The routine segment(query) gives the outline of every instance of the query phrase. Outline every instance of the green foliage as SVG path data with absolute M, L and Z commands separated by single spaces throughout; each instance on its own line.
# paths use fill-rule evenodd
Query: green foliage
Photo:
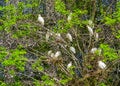
M 114 14 L 114 16 L 118 24 L 120 21 L 120 2 L 118 2 L 116 6 L 116 10 L 117 9 Z
M 9 71 L 7 71 L 10 75 L 14 77 L 15 75 L 16 77 L 16 72 L 20 71 L 24 71 L 24 69 L 27 59 L 23 56 L 27 53 L 26 52 L 23 48 L 22 46 L 18 46 L 18 48 L 14 49 L 8 50 L 4 47 L 0 47 L 0 57 L 1 59 L 0 60 L 2 67 L 0 70 L 2 71 L 2 70 L 6 71 L 6 69 L 1 69 L 5 67 L 8 68 L 6 67 L 11 67 L 12 68 L 13 66 L 14 69 L 9 69 Z M 10 86 L 21 86 L 21 82 L 17 82 L 17 81 Z M 7 85 L 1 81 L 0 86 L 9 86 Z
M 35 31 L 35 27 L 33 27 L 32 21 L 31 23 L 29 22 L 25 22 L 27 19 L 28 21 L 31 16 L 32 15 L 28 13 L 24 13 L 23 10 L 28 9 L 26 8 L 33 9 L 31 8 L 35 6 L 32 5 L 36 3 L 30 4 L 28 4 L 30 3 L 26 4 L 23 2 L 18 2 L 17 8 L 15 5 L 11 4 L 9 4 L 3 7 L 1 7 L 1 9 L 4 13 L 4 14 L 1 20 L 3 23 L 3 25 L 2 25 L 0 30 L 4 30 L 8 33 L 14 33 L 11 35 L 15 38 L 18 38 L 30 35 L 31 33 L 29 32 L 33 31 L 31 32 Z M 37 4 L 38 7 L 38 3 L 35 4 Z M 10 29 L 13 28 L 15 29 Z
M 83 19 L 79 17 L 81 17 L 86 14 L 87 14 L 87 11 L 86 10 L 77 9 L 73 10 L 73 11 L 71 15 L 71 20 L 70 21 L 66 21 L 67 19 L 66 20 L 64 19 L 58 20 L 57 25 L 58 26 L 54 27 L 54 31 L 57 32 L 62 33 L 67 32 L 67 31 L 75 26 L 82 27 L 86 24 L 87 24 L 87 21 L 85 20 L 81 20 Z M 66 11 L 64 14 L 66 14 L 68 17 L 70 14 L 70 13 Z M 64 10 L 60 10 L 63 12 L 64 12 Z
M 0 46 L 0 62 L 2 62 L 8 54 L 8 53 L 5 47 Z
M 21 82 L 19 81 L 17 81 L 14 83 L 9 84 L 9 86 L 23 86 Z M 7 86 L 8 86 L 8 85 L 7 84 Z
M 0 86 L 7 86 L 4 82 L 0 81 Z
M 50 86 L 54 86 L 55 84 L 53 83 L 55 83 L 53 79 L 46 75 L 44 75 L 43 77 L 42 75 L 43 84 L 42 82 L 41 86 L 49 85 Z
M 116 11 L 112 14 L 110 14 L 104 17 L 105 23 L 106 25 L 110 25 L 111 26 L 116 24 L 120 22 L 120 2 L 118 2 L 116 6 Z
M 72 78 L 65 75 L 61 75 L 61 78 L 60 83 L 64 85 L 67 84 L 71 79 L 72 81 Z
M 95 35 L 92 36 L 94 37 L 89 37 L 88 33 L 85 32 L 87 31 L 86 26 L 90 24 L 88 23 L 90 19 L 94 20 L 94 25 L 90 25 L 90 26 L 94 26 L 93 29 L 94 34 L 96 32 L 101 34 L 98 34 L 102 37 L 101 33 L 104 32 L 102 28 L 104 24 L 109 26 L 113 33 L 114 30 L 114 35 L 118 40 L 120 37 L 120 30 L 115 31 L 115 29 L 113 30 L 111 29 L 116 27 L 115 26 L 119 24 L 120 20 L 120 3 L 117 3 L 116 9 L 117 10 L 112 13 L 107 13 L 106 10 L 107 8 L 100 3 L 98 3 L 100 7 L 100 8 L 95 7 L 93 6 L 92 8 L 92 3 L 95 2 L 90 0 L 83 1 L 75 0 L 55 0 L 55 2 L 53 2 L 52 6 L 55 6 L 55 16 L 59 17 L 59 18 L 52 21 L 56 21 L 55 22 L 55 26 L 54 24 L 52 25 L 48 23 L 52 18 L 52 16 L 47 16 L 47 14 L 42 14 L 45 20 L 45 26 L 41 26 L 37 20 L 37 18 L 38 14 L 43 12 L 44 11 L 38 9 L 46 9 L 43 7 L 38 6 L 42 3 L 45 3 L 42 5 L 46 5 L 46 4 L 49 0 L 45 2 L 42 0 L 26 0 L 26 2 L 18 2 L 17 5 L 13 4 L 7 4 L 6 6 L 2 7 L 0 5 L 0 11 L 3 11 L 4 15 L 1 17 L 0 22 L 0 30 L 3 35 L 5 35 L 5 40 L 4 38 L 6 44 L 6 34 L 8 34 L 9 35 L 8 40 L 10 37 L 10 40 L 15 39 L 18 45 L 18 46 L 14 48 L 10 48 L 5 44 L 5 47 L 1 46 L 0 47 L 0 64 L 1 62 L 3 67 L 0 68 L 0 70 L 3 70 L 12 76 L 13 82 L 7 83 L 9 82 L 4 82 L 4 80 L 0 81 L 0 86 L 9 86 L 7 85 L 16 86 L 25 86 L 22 80 L 24 81 L 24 78 L 29 80 L 30 79 L 32 83 L 29 83 L 36 86 L 56 86 L 57 84 L 64 85 L 68 85 L 69 82 L 75 79 L 77 83 L 84 83 L 88 85 L 90 82 L 90 86 L 92 84 L 96 84 L 100 83 L 99 85 L 100 86 L 105 86 L 107 85 L 105 84 L 109 82 L 101 83 L 101 79 L 102 80 L 107 81 L 107 73 L 105 78 L 103 73 L 103 76 L 100 69 L 98 69 L 96 65 L 99 58 L 100 57 L 105 57 L 102 59 L 106 62 L 107 61 L 112 61 L 117 60 L 119 56 L 115 49 L 111 48 L 109 44 L 104 44 L 101 42 L 101 38 L 98 41 L 94 41 Z M 47 43 L 45 40 L 45 37 L 46 31 L 51 31 L 54 36 L 54 32 L 61 33 L 68 33 L 68 32 L 72 33 L 73 42 L 68 42 L 67 38 L 64 37 L 65 34 L 62 35 L 64 41 L 60 43 L 50 39 Z M 75 54 L 71 53 L 68 48 L 74 45 L 75 45 L 76 51 L 77 52 L 82 52 L 83 54 L 83 60 L 88 54 L 87 62 L 83 61 L 83 63 L 84 67 L 82 68 L 78 65 L 76 64 L 80 64 L 75 60 L 80 60 L 76 58 Z M 62 54 L 59 58 L 53 58 L 47 55 L 46 52 L 51 49 L 54 49 L 54 51 L 58 50 L 62 51 L 63 56 Z M 85 51 L 94 46 L 99 45 L 100 43 L 100 47 L 102 50 L 102 55 L 99 55 L 99 51 L 95 51 L 95 55 L 92 56 L 87 50 L 87 55 Z M 27 52 L 28 51 L 36 56 L 36 59 L 28 59 L 24 56 Z M 28 63 L 31 67 L 28 68 L 27 72 L 34 73 L 33 75 L 25 74 L 21 75 L 17 77 L 17 73 L 22 73 L 26 72 L 25 68 Z M 83 77 L 76 78 L 77 75 L 74 70 L 76 67 L 80 69 L 83 75 L 82 74 Z M 24 41 L 26 42 L 30 37 L 32 41 L 34 40 L 36 45 L 32 45 L 28 46 L 27 43 L 22 42 Z M 73 61 L 73 66 L 71 66 L 68 70 L 66 67 L 66 61 Z M 51 74 L 51 70 L 53 73 L 54 69 L 50 66 L 54 66 L 56 76 L 52 76 Z M 33 9 L 29 12 L 25 13 L 24 10 L 27 9 Z M 71 12 L 71 19 L 69 22 L 67 19 Z M 100 21 L 98 21 L 98 15 L 100 15 Z M 37 74 L 41 74 L 38 79 Z M 100 82 L 99 81 L 98 83 L 96 79 L 100 80 Z M 9 0 L 5 1 L 9 3 Z M 96 60 L 96 54 L 98 58 Z M 49 14 L 47 9 L 47 13 Z M 99 71 L 96 70 L 100 70 L 99 74 Z M 99 75 L 101 75 L 101 76 L 100 78 Z M 51 27 L 49 28 L 46 27 Z M 80 85 L 83 86 L 85 85 Z
M 74 67 L 70 67 L 69 70 L 69 74 L 70 76 L 67 75 L 62 73 L 60 75 L 61 78 L 60 83 L 64 85 L 65 85 L 74 78 L 72 77 L 75 73 L 73 69 L 74 69 Z
M 10 54 L 8 55 L 4 56 L 9 58 L 3 60 L 2 63 L 4 66 L 14 66 L 18 69 L 22 71 L 24 71 L 24 67 L 27 60 L 24 56 L 26 53 L 26 51 L 22 49 L 14 49 L 7 52 L 8 53 Z
M 116 19 L 112 19 L 112 18 L 106 16 L 105 19 L 106 23 L 105 21 L 105 24 L 110 25 L 114 25 L 116 23 Z
M 98 86 L 108 86 L 104 83 L 100 83 L 100 85 Z
M 102 50 L 103 48 L 103 55 L 105 56 L 104 60 L 107 61 L 112 61 L 118 59 L 119 57 L 117 53 L 118 52 L 114 52 L 116 51 L 108 46 L 110 45 L 105 44 L 101 44 L 100 46 Z
M 120 36 L 120 31 L 119 29 L 116 35 L 116 39 L 117 37 L 119 40 Z
M 55 3 L 55 10 L 60 13 L 64 15 L 68 14 L 67 13 L 65 5 L 63 1 L 61 0 L 56 0 Z M 61 8 L 62 8 L 62 9 L 61 10 Z
M 34 80 L 33 84 L 36 86 L 41 86 L 40 82 L 38 81 L 40 80 Z
M 41 64 L 41 59 L 37 60 L 34 64 L 33 62 L 32 67 L 34 70 L 40 71 L 43 71 L 44 69 Z

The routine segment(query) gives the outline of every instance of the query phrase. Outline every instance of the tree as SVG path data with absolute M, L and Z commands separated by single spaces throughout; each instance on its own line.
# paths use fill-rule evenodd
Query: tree
M 110 86 L 113 82 L 117 86 L 120 81 L 116 79 L 119 77 L 119 57 L 120 49 L 119 51 L 120 46 L 119 41 L 120 36 L 119 23 L 120 22 L 119 15 L 119 8 L 120 2 L 116 0 L 85 0 L 87 1 L 81 0 L 6 0 L 4 6 L 2 0 L 2 5 L 0 6 L 0 10 L 2 14 L 0 21 L 0 59 L 1 72 L 0 75 L 1 85 L 5 86 L 9 85 L 14 86 L 29 86 L 33 85 L 38 86 L 47 86 L 45 85 L 53 86 L 57 85 L 58 86 L 65 85 L 86 86 L 86 85 L 90 86 L 94 86 L 98 85 L 103 86 Z M 40 13 L 44 21 L 44 25 L 40 25 L 42 24 L 37 20 Z M 102 69 L 101 67 L 102 62 Z M 114 73 L 117 72 L 118 74 Z

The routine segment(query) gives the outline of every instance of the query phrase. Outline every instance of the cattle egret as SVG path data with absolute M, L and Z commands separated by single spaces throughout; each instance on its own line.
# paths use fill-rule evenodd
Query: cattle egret
M 44 25 L 44 19 L 43 18 L 39 13 L 38 17 L 38 21 L 43 25 Z
M 93 29 L 89 26 L 87 25 L 88 30 L 91 37 L 93 34 Z
M 48 52 L 48 56 L 50 56 L 52 54 L 52 50 L 49 50 Z
M 92 48 L 90 52 L 94 54 L 97 50 L 97 48 Z
M 54 57 L 54 53 L 51 53 L 51 55 L 49 55 L 53 58 Z
M 72 43 L 72 37 L 70 33 L 68 33 L 66 34 L 66 38 L 68 38 Z
M 104 62 L 100 61 L 98 61 L 98 65 L 101 69 L 105 69 L 106 68 L 106 64 Z
M 70 62 L 69 64 L 68 62 L 67 69 L 68 69 L 72 66 L 72 62 Z
M 102 51 L 100 48 L 92 48 L 90 52 L 93 54 L 96 52 L 99 54 L 97 55 L 100 55 Z
M 75 55 L 76 51 L 75 48 L 71 46 L 70 49 L 70 51 L 74 53 Z
M 59 51 L 57 51 L 54 56 L 56 58 L 61 55 L 61 52 Z
M 72 14 L 71 12 L 68 16 L 67 21 L 70 22 L 72 18 Z

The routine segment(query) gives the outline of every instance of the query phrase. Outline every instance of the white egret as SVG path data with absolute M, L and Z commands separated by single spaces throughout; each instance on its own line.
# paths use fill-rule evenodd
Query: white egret
M 97 52 L 98 55 L 101 55 L 102 50 L 99 48 L 95 48 L 97 47 L 93 48 L 92 48 L 90 52 L 91 53 L 93 54 Z
M 61 55 L 61 52 L 59 51 L 57 51 L 54 56 L 56 58 Z
M 69 64 L 68 62 L 67 69 L 68 69 L 72 66 L 72 62 L 70 62 Z
M 70 22 L 72 18 L 72 14 L 71 12 L 68 16 L 67 21 Z
M 93 54 L 97 51 L 97 48 L 92 48 L 90 52 Z
M 50 56 L 53 58 L 55 54 L 53 53 L 52 52 Z
M 93 34 L 93 29 L 89 26 L 87 25 L 88 30 L 91 37 Z
M 70 52 L 71 50 L 75 55 L 76 51 L 75 48 L 71 46 L 70 48 Z
M 38 21 L 43 25 L 44 25 L 44 19 L 43 18 L 39 13 L 38 17 Z
M 101 69 L 105 69 L 106 68 L 106 64 L 104 62 L 100 61 L 98 61 L 98 65 Z
M 67 33 L 66 35 L 66 39 L 67 38 L 72 42 L 73 41 L 72 37 L 70 33 Z
M 49 50 L 48 52 L 48 56 L 51 56 L 52 52 L 52 50 Z

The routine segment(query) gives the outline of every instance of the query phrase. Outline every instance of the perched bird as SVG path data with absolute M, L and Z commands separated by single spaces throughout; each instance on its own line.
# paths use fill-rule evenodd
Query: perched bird
M 98 55 L 101 55 L 102 50 L 99 48 L 95 48 L 97 47 L 93 48 L 92 48 L 90 52 L 90 53 L 95 54 L 97 52 Z
M 59 51 L 57 51 L 54 56 L 56 58 L 61 55 L 61 52 Z
M 72 66 L 72 62 L 70 62 L 69 64 L 68 62 L 67 69 L 68 69 Z
M 43 17 L 39 14 L 38 16 L 38 20 L 41 24 L 42 25 L 44 26 L 44 21 Z
M 52 50 L 49 50 L 48 52 L 48 56 L 51 56 L 52 52 Z
M 55 54 L 53 53 L 52 52 L 50 56 L 53 58 Z
M 70 22 L 72 18 L 72 14 L 71 12 L 68 16 L 67 21 Z
M 92 48 L 90 52 L 93 54 L 97 51 L 97 50 L 96 46 L 95 48 Z
M 98 61 L 98 64 L 99 68 L 104 69 L 106 68 L 106 64 L 104 62 L 100 61 Z
M 75 55 L 76 51 L 75 48 L 71 46 L 70 49 L 70 51 L 74 53 Z
M 66 36 L 67 39 L 68 37 L 69 41 L 73 42 L 71 41 L 73 41 L 72 37 L 70 33 L 67 33 Z
M 93 34 L 93 29 L 89 26 L 87 24 L 87 26 L 90 36 L 93 36 L 94 32 Z

